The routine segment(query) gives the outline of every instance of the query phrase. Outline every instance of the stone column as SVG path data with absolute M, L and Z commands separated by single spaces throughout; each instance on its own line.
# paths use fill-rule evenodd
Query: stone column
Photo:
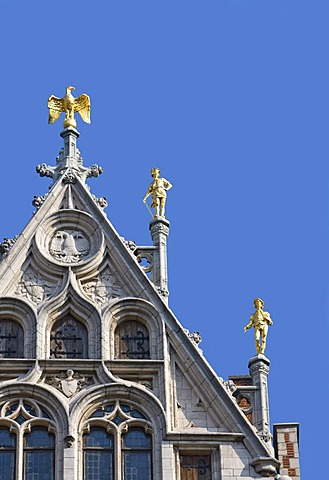
M 253 384 L 256 388 L 254 395 L 253 422 L 254 425 L 263 439 L 268 442 L 271 440 L 269 411 L 268 392 L 267 379 L 269 372 L 270 361 L 263 354 L 259 354 L 251 358 L 248 365 Z
M 64 141 L 63 162 L 62 168 L 73 168 L 78 169 L 77 160 L 78 157 L 77 152 L 76 141 L 80 134 L 77 130 L 71 127 L 69 127 L 60 133 L 60 134 Z
M 158 217 L 151 220 L 149 229 L 150 228 L 153 244 L 156 248 L 154 252 L 154 264 L 152 274 L 152 280 L 155 285 L 158 289 L 160 294 L 164 297 L 167 298 L 169 294 L 168 289 L 167 259 L 167 239 L 169 231 L 170 222 L 164 218 Z

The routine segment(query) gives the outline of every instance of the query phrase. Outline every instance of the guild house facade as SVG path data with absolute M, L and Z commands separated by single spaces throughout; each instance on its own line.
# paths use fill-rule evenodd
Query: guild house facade
M 139 246 L 118 234 L 104 210 L 107 205 L 106 199 L 93 196 L 85 182 L 89 178 L 98 176 L 103 170 L 97 165 L 85 166 L 77 146 L 78 134 L 74 114 L 79 113 L 83 121 L 90 122 L 89 96 L 72 97 L 73 86 L 68 88 L 63 98 L 51 96 L 48 102 L 50 124 L 64 114 L 63 143 L 54 165 L 41 164 L 37 166 L 37 173 L 53 180 L 48 194 L 34 197 L 35 212 L 24 230 L 13 239 L 5 238 L 0 247 L 0 480 L 261 480 L 267 478 L 300 480 L 298 453 L 298 424 L 277 424 L 270 432 L 267 383 L 270 363 L 264 353 L 267 327 L 271 321 L 260 298 L 255 300 L 255 312 L 246 328 L 255 328 L 256 354 L 249 362 L 249 374 L 223 380 L 206 361 L 199 347 L 200 335 L 186 330 L 168 307 L 166 248 L 170 225 L 165 215 L 166 195 L 171 186 L 156 167 L 151 171 L 152 179 L 144 199 L 147 205 L 151 197 L 150 246 Z

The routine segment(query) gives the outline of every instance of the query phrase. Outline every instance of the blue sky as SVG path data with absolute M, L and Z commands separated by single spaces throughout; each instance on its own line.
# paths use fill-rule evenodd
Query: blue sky
M 150 180 L 150 168 L 157 166 L 173 186 L 167 197 L 167 218 L 172 222 L 168 247 L 170 306 L 185 328 L 201 331 L 203 354 L 221 377 L 248 373 L 248 360 L 254 355 L 253 334 L 242 330 L 253 310 L 253 297 L 262 297 L 275 322 L 269 333 L 266 353 L 272 363 L 269 379 L 271 422 L 299 422 L 302 480 L 324 477 L 320 459 L 326 455 L 325 385 L 328 375 L 328 241 L 329 168 L 328 31 L 329 4 L 327 0 L 216 0 L 167 0 L 83 1 L 0 0 L 1 96 L 1 212 L 0 239 L 19 234 L 33 213 L 32 196 L 47 193 L 49 181 L 35 174 L 35 166 L 42 162 L 53 164 L 62 144 L 60 122 L 48 126 L 47 98 L 52 94 L 62 97 L 68 84 L 76 86 L 75 96 L 85 92 L 92 98 L 91 126 L 79 121 L 79 146 L 86 166 L 97 162 L 105 168 L 102 176 L 89 182 L 93 194 L 108 198 L 107 214 L 119 234 L 143 246 L 151 242 L 148 228 L 150 217 L 142 201 Z

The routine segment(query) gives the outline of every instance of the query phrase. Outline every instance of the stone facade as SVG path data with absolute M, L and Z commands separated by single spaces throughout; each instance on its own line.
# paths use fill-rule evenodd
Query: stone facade
M 6 238 L 0 268 L 0 477 L 5 479 L 4 472 L 14 468 L 17 480 L 40 478 L 47 480 L 96 480 L 101 478 L 99 469 L 110 469 L 107 478 L 118 480 L 259 480 L 275 476 L 279 469 L 282 450 L 281 432 L 279 438 L 279 457 L 276 459 L 271 440 L 267 392 L 268 359 L 261 354 L 250 360 L 248 382 L 239 382 L 237 376 L 228 381 L 221 379 L 206 361 L 199 346 L 201 338 L 197 332 L 189 333 L 180 323 L 168 307 L 166 244 L 170 226 L 168 220 L 159 218 L 150 222 L 152 246 L 141 248 L 117 235 L 103 209 L 107 204 L 92 195 L 85 183 L 86 178 L 102 173 L 101 167 L 84 168 L 76 143 L 79 133 L 71 127 L 61 133 L 65 143 L 54 168 L 43 164 L 37 167 L 38 174 L 53 178 L 54 182 L 48 194 L 35 201 L 36 211 L 24 231 L 11 242 Z M 147 259 L 148 266 L 141 265 L 142 259 Z

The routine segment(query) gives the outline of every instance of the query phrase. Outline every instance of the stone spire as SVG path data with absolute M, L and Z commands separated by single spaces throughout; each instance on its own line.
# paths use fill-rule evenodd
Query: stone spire
M 60 150 L 59 154 L 56 159 L 56 166 L 50 166 L 45 163 L 37 164 L 36 171 L 42 177 L 48 177 L 52 178 L 54 183 L 61 177 L 63 184 L 72 183 L 76 183 L 78 178 L 84 184 L 87 178 L 98 177 L 103 172 L 103 168 L 94 163 L 91 167 L 83 167 L 83 160 L 79 150 L 77 147 L 77 139 L 80 135 L 78 131 L 72 127 L 68 127 L 61 132 L 60 134 L 64 141 L 64 146 Z

